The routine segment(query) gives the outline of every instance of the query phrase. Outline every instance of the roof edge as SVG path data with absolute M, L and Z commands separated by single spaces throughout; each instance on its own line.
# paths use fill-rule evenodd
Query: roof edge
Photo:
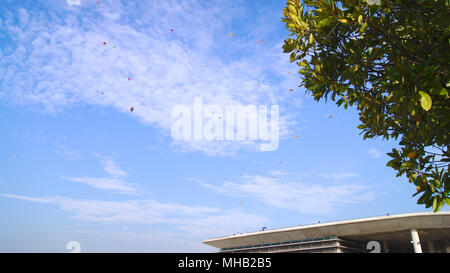
M 437 216 L 450 215 L 450 211 L 443 211 L 439 212 L 423 212 L 409 213 L 390 215 L 369 217 L 329 222 L 308 225 L 283 228 L 263 231 L 265 233 L 273 233 L 289 231 L 296 230 L 307 229 L 319 227 L 323 227 L 335 225 L 342 225 L 346 224 L 366 222 L 375 221 L 380 221 L 388 219 L 415 217 L 426 216 Z M 202 243 L 209 245 L 208 243 L 218 241 L 234 238 L 244 237 L 254 235 L 261 234 L 262 231 L 256 231 L 256 232 L 218 237 L 204 240 Z

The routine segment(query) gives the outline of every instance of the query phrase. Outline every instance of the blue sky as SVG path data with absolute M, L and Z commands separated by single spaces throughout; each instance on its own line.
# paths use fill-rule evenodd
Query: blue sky
M 299 87 L 300 79 L 288 55 L 282 53 L 281 46 L 288 34 L 280 20 L 285 1 L 219 1 L 156 1 L 82 0 L 79 6 L 69 6 L 65 0 L 31 1 L 1 0 L 0 17 L 0 252 L 68 252 L 65 247 L 69 241 L 79 241 L 83 252 L 214 252 L 214 248 L 202 244 L 201 240 L 235 233 L 256 231 L 265 225 L 269 229 L 379 215 L 425 211 L 411 196 L 416 190 L 405 178 L 396 178 L 393 170 L 385 166 L 388 152 L 396 145 L 393 141 L 363 140 L 358 129 L 358 115 L 354 109 L 343 110 L 330 103 L 316 102 Z M 268 152 L 257 150 L 253 141 L 175 141 L 171 135 L 171 109 L 176 105 L 192 105 L 195 96 L 209 104 L 280 105 L 280 139 L 278 149 Z

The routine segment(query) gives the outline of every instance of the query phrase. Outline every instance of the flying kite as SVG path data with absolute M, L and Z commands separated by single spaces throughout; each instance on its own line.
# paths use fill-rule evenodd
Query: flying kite
M 130 110 L 132 113 L 134 110 L 134 109 L 131 105 Z

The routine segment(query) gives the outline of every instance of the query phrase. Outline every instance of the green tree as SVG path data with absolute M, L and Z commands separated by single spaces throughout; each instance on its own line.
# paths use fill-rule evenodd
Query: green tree
M 393 158 L 386 164 L 397 171 L 397 176 L 406 175 L 410 183 L 414 183 L 417 191 L 413 196 L 421 194 L 417 202 L 438 211 L 446 203 L 450 205 L 449 193 L 450 183 L 448 175 L 449 159 L 449 144 L 450 108 L 449 98 L 450 80 L 450 12 L 449 0 L 383 0 L 379 1 L 349 0 L 338 1 L 328 0 L 305 0 L 301 3 L 297 0 L 289 0 L 283 11 L 282 19 L 290 33 L 283 46 L 283 52 L 290 53 L 290 61 L 298 64 L 302 80 L 301 84 L 317 101 L 330 99 L 338 105 L 344 107 L 353 106 L 357 107 L 361 123 L 358 127 L 363 135 L 364 139 L 378 137 L 399 139 L 400 150 L 394 149 L 388 155 Z

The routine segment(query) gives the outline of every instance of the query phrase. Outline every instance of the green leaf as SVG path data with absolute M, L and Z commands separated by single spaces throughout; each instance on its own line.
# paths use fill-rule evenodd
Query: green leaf
M 428 192 L 426 192 L 418 199 L 417 204 L 425 204 L 426 200 L 430 197 L 430 193 Z
M 437 212 L 438 206 L 438 196 L 435 196 L 433 200 L 433 206 L 432 204 L 433 210 L 433 212 Z
M 305 67 L 304 68 L 308 67 L 308 62 L 305 60 L 300 61 L 302 62 L 297 62 L 297 65 L 301 67 Z
M 430 109 L 432 105 L 432 100 L 430 96 L 426 93 L 422 91 L 419 91 L 420 97 L 421 97 L 420 100 L 422 108 L 427 111 L 430 110 Z
M 436 212 L 437 211 L 438 211 L 442 208 L 445 203 L 444 199 L 440 198 L 439 197 L 437 208 Z
M 392 97 L 394 93 L 395 92 L 390 92 L 390 93 L 387 98 L 386 101 L 389 101 Z
M 448 94 L 448 93 L 447 89 L 442 87 L 439 91 L 438 94 L 439 95 L 443 96 L 447 96 Z
M 413 182 L 416 186 L 421 186 L 423 185 L 422 180 L 422 176 L 420 175 L 412 178 L 414 179 Z
M 317 102 L 330 99 L 345 108 L 356 106 L 360 121 L 359 132 L 363 139 L 378 138 L 395 139 L 403 149 L 399 151 L 394 149 L 389 155 L 387 166 L 394 168 L 396 177 L 405 176 L 416 189 L 414 198 L 422 196 L 419 200 L 422 206 L 433 207 L 434 195 L 438 196 L 433 210 L 438 210 L 443 203 L 449 203 L 450 179 L 444 177 L 442 172 L 449 168 L 447 164 L 450 160 L 448 129 L 450 125 L 449 105 L 450 83 L 448 75 L 449 51 L 442 50 L 449 45 L 450 30 L 448 18 L 449 0 L 439 1 L 420 0 L 414 2 L 414 9 L 420 10 L 419 14 L 411 11 L 407 1 L 386 1 L 382 6 L 368 6 L 367 2 L 379 2 L 379 0 L 353 1 L 336 1 L 320 0 L 310 1 L 288 0 L 282 19 L 289 32 L 283 50 L 292 53 L 290 61 L 299 64 L 300 85 L 310 92 Z M 443 155 L 429 155 L 424 151 L 433 151 L 433 146 L 446 151 Z M 439 171 L 434 170 L 437 164 Z M 304 8 L 306 13 L 298 9 Z
M 296 55 L 295 51 L 294 53 L 293 51 L 290 55 L 290 62 L 293 63 L 291 62 L 295 61 Z
M 389 161 L 386 165 L 386 166 L 391 167 L 395 169 L 397 169 L 399 166 L 400 165 L 397 159 L 393 159 Z
M 413 151 L 411 152 L 407 155 L 410 159 L 414 159 L 416 156 L 418 152 L 417 151 Z
M 446 88 L 441 85 L 439 77 L 434 81 L 433 86 L 430 91 L 430 93 L 436 95 L 447 96 L 448 94 L 448 92 Z
M 285 40 L 285 44 L 282 46 L 283 50 L 284 53 L 288 53 L 292 52 L 295 48 L 295 42 L 291 39 L 287 39 L 289 40 Z
M 327 26 L 333 21 L 332 17 L 328 17 L 326 18 L 321 20 L 318 25 L 317 27 L 319 28 L 323 28 Z

